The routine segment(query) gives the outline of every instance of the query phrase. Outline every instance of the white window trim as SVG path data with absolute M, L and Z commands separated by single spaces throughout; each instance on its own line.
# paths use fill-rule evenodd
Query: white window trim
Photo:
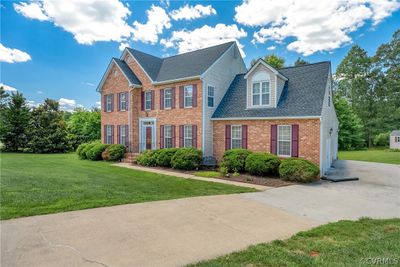
M 172 109 L 172 97 L 173 99 L 172 92 L 172 88 L 167 88 L 165 89 L 164 90 L 164 94 L 163 98 L 164 104 L 163 102 L 164 108 L 165 109 Z M 170 107 L 166 107 L 166 99 L 165 95 L 166 97 L 166 92 L 168 89 L 171 93 L 170 92 L 171 99 L 170 97 L 171 102 L 171 106 Z
M 251 81 L 251 93 L 250 91 L 251 97 L 251 101 L 252 107 L 267 107 L 271 106 L 271 98 L 272 94 L 271 85 L 271 80 L 259 80 L 261 81 L 255 80 L 257 81 Z M 262 104 L 262 83 L 264 82 L 268 82 L 269 86 L 269 93 L 268 104 Z M 257 83 L 260 85 L 260 92 L 259 96 L 260 96 L 259 104 L 254 104 L 253 95 L 253 86 L 256 82 Z
M 243 148 L 243 138 L 242 133 L 243 135 L 242 129 L 242 125 L 231 125 L 231 142 L 230 146 L 232 150 L 233 148 L 233 140 L 240 140 L 241 144 L 240 148 Z M 240 136 L 242 137 L 238 138 L 233 138 L 233 128 L 236 127 L 240 127 Z
M 106 143 L 109 144 L 113 144 L 113 138 L 112 129 L 112 125 L 106 125 Z M 110 142 L 109 140 L 110 137 Z
M 152 102 L 152 92 L 150 91 L 145 91 L 145 102 L 144 100 L 145 110 L 147 111 L 151 110 Z M 151 107 L 147 108 L 147 102 L 149 101 L 150 102 L 150 106 Z M 150 99 L 148 100 L 147 99 L 147 95 L 150 95 Z
M 207 107 L 210 108 L 214 108 L 215 106 L 215 86 L 214 86 L 210 84 L 208 84 L 207 87 Z M 208 98 L 211 97 L 213 98 L 213 106 L 209 106 L 208 102 Z M 209 93 L 209 87 L 212 87 L 213 89 L 213 96 L 210 96 Z
M 120 104 L 119 102 L 120 111 L 127 111 L 127 94 L 126 92 L 122 92 L 120 93 L 119 94 L 119 98 Z M 125 108 L 123 110 L 122 107 L 122 102 L 126 103 L 125 104 Z M 123 102 L 121 99 L 121 96 L 124 95 L 125 98 Z
M 183 135 L 184 133 L 183 147 L 193 147 L 193 129 L 192 125 L 184 125 L 184 131 Z M 190 129 L 191 133 L 190 137 L 187 138 L 186 135 L 186 129 Z M 186 139 L 190 140 L 191 145 L 190 146 L 186 146 Z
M 168 148 L 166 146 L 167 141 L 166 143 L 167 138 L 171 139 L 171 148 L 174 147 L 173 140 L 172 125 L 164 125 L 164 131 L 163 136 L 164 134 L 164 141 L 163 139 L 164 144 L 164 148 Z M 170 137 L 167 137 L 167 128 L 170 127 L 171 135 Z
M 127 125 L 120 125 L 120 131 L 119 135 L 120 134 L 119 138 L 120 144 L 125 145 L 127 140 L 126 129 Z M 122 142 L 122 137 L 126 138 L 125 139 L 125 142 Z M 122 129 L 123 127 L 123 131 Z
M 191 108 L 193 107 L 193 85 L 187 85 L 185 86 L 184 87 L 183 93 L 184 95 L 183 100 L 184 108 Z M 192 101 L 191 100 L 192 104 L 192 105 L 188 106 L 186 104 L 186 98 L 187 98 L 185 94 L 186 88 L 191 88 L 192 93 L 191 97 Z
M 291 157 L 292 153 L 292 125 L 277 125 L 277 155 L 280 157 L 287 157 L 287 158 Z M 289 155 L 283 155 L 279 153 L 279 130 L 280 126 L 289 126 L 290 128 L 290 138 L 289 143 L 290 141 L 290 147 L 289 145 L 290 150 Z

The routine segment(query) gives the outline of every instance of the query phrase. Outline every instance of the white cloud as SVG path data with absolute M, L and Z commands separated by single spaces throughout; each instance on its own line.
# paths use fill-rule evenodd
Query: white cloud
M 96 105 L 99 109 L 101 106 L 101 102 L 100 101 L 96 101 Z
M 147 22 L 143 24 L 136 21 L 133 24 L 133 35 L 132 39 L 135 41 L 140 41 L 146 43 L 155 44 L 158 40 L 159 35 L 162 34 L 164 29 L 169 29 L 171 26 L 170 19 L 166 12 L 163 8 L 156 6 L 152 5 L 150 9 L 146 11 L 147 15 Z
M 129 47 L 129 43 L 125 42 L 121 42 L 119 46 L 119 50 L 122 51 L 127 47 Z
M 59 101 L 58 101 L 61 107 L 68 107 L 73 108 L 77 106 L 76 100 L 63 98 L 60 98 Z
M 15 88 L 2 83 L 0 83 L 0 87 L 3 87 L 4 90 L 10 92 L 15 92 L 18 90 Z
M 20 14 L 28 18 L 41 20 L 42 21 L 47 20 L 52 22 L 56 25 L 73 34 L 78 43 L 83 44 L 92 44 L 98 41 L 120 41 L 130 37 L 132 28 L 126 22 L 127 17 L 131 14 L 130 10 L 121 2 L 117 0 L 99 1 L 101 0 L 71 0 L 65 1 L 43 0 L 39 0 L 28 3 L 14 3 L 14 9 Z
M 13 48 L 8 48 L 4 46 L 4 45 L 0 43 L 0 62 L 14 63 L 21 62 L 25 62 L 31 60 L 31 56 L 27 53 L 23 51 Z
M 205 6 L 198 4 L 194 6 L 190 6 L 186 4 L 178 9 L 171 11 L 170 14 L 173 20 L 191 20 L 195 19 L 212 15 L 216 15 L 217 13 L 216 11 L 211 5 Z
M 269 51 L 274 50 L 276 49 L 276 46 L 270 46 L 266 48 L 268 49 L 266 50 L 271 50 Z
M 95 86 L 95 84 L 90 82 L 82 82 L 81 84 L 93 87 Z
M 37 94 L 43 94 L 43 91 L 39 90 L 38 89 Z
M 377 24 L 396 10 L 400 8 L 400 2 L 393 0 L 333 0 L 329 1 L 285 0 L 276 1 L 254 0 L 245 0 L 243 3 L 235 8 L 235 20 L 242 24 L 250 26 L 262 26 L 254 34 L 253 43 L 264 43 L 269 40 L 280 42 L 289 37 L 294 37 L 294 41 L 289 42 L 287 48 L 307 56 L 319 51 L 330 51 L 351 42 L 352 40 L 349 34 L 364 25 L 367 21 L 371 21 L 373 25 Z
M 27 104 L 30 108 L 34 108 L 39 106 L 40 104 L 41 103 L 36 103 L 36 101 L 30 100 L 25 101 L 27 102 Z
M 228 25 L 222 24 L 218 24 L 214 27 L 206 25 L 200 28 L 195 29 L 191 31 L 183 30 L 178 31 L 174 31 L 171 38 L 167 39 L 163 39 L 159 42 L 167 48 L 173 47 L 177 47 L 179 53 L 182 53 L 207 47 L 231 41 L 236 41 L 241 52 L 244 57 L 243 46 L 238 41 L 239 39 L 247 36 L 247 33 L 243 29 L 239 29 L 236 24 Z

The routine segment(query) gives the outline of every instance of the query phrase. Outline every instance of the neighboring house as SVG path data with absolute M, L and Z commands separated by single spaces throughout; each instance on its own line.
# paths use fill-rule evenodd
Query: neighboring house
M 275 69 L 260 59 L 251 69 L 247 70 L 235 41 L 166 58 L 159 58 L 127 47 L 119 58 L 112 59 L 97 89 L 102 94 L 102 139 L 104 143 L 118 143 L 125 144 L 130 152 L 137 153 L 147 149 L 174 147 L 196 147 L 203 150 L 203 156 L 212 156 L 220 161 L 225 150 L 240 147 L 255 151 L 270 152 L 282 157 L 299 157 L 308 159 L 320 166 L 322 174 L 329 169 L 333 160 L 337 158 L 337 146 L 338 122 L 332 101 L 331 78 L 331 69 L 329 61 L 301 66 Z
M 395 130 L 391 132 L 390 137 L 390 149 L 400 149 L 400 130 Z

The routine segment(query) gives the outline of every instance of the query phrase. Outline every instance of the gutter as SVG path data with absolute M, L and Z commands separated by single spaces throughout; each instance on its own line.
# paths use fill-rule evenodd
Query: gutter
M 211 118 L 211 120 L 216 121 L 220 121 L 239 120 L 280 120 L 299 119 L 321 119 L 321 116 L 294 116 L 290 117 L 241 117 L 223 118 Z
M 196 76 L 187 77 L 176 79 L 164 81 L 158 82 L 154 82 L 151 84 L 156 85 L 160 85 L 172 83 L 178 82 L 191 80 L 200 79 L 201 77 L 200 75 L 196 75 Z

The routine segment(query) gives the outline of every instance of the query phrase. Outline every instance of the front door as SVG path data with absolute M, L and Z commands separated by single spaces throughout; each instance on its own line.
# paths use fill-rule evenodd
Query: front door
M 152 148 L 152 126 L 146 126 L 145 129 L 146 129 L 145 132 L 145 146 L 146 150 L 151 150 Z
M 155 124 L 156 120 L 152 118 L 148 118 L 144 119 L 141 119 L 140 122 L 140 133 L 139 131 L 140 137 L 140 151 L 155 149 L 156 149 L 156 141 L 155 143 L 156 138 L 155 133 L 156 133 L 155 128 Z

